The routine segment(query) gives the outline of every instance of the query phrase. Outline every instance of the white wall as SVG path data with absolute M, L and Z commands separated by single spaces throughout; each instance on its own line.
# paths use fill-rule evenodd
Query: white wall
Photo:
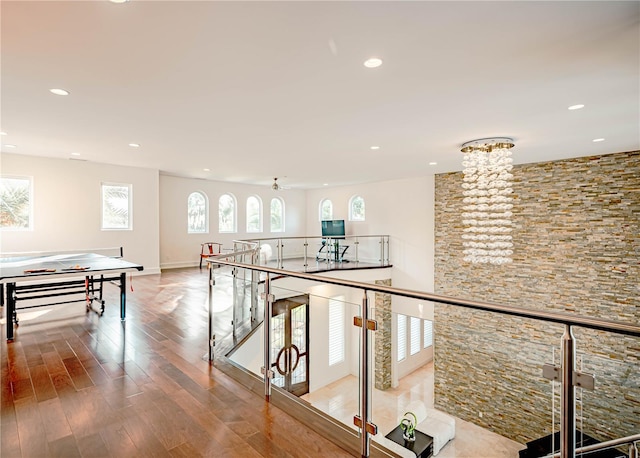
M 319 204 L 324 197 L 332 200 L 334 212 L 333 219 L 345 219 L 346 235 L 378 235 L 387 234 L 391 236 L 390 254 L 394 269 L 392 278 L 393 286 L 426 291 L 433 291 L 434 230 L 434 176 L 424 177 L 333 188 L 325 188 L 307 191 L 307 228 L 310 235 L 320 235 Z M 366 222 L 348 222 L 348 204 L 351 197 L 356 194 L 365 198 Z M 402 307 L 399 297 L 394 303 L 394 307 Z
M 295 189 L 275 191 L 266 186 L 257 186 L 228 182 L 212 181 L 160 175 L 160 263 L 162 268 L 194 266 L 199 263 L 200 244 L 204 242 L 221 242 L 225 248 L 233 249 L 233 240 L 265 238 L 283 236 L 304 236 L 306 228 L 305 192 Z M 209 234 L 188 234 L 187 229 L 187 204 L 188 196 L 195 191 L 203 192 L 208 198 L 209 208 Z M 218 200 L 225 192 L 235 196 L 237 203 L 237 233 L 218 233 Z M 262 200 L 263 233 L 246 233 L 246 199 L 253 194 Z M 280 197 L 285 202 L 285 233 L 270 233 L 270 205 L 272 197 Z
M 0 252 L 80 250 L 123 246 L 125 259 L 143 265 L 146 274 L 159 272 L 159 233 L 158 170 L 118 166 L 92 162 L 38 157 L 3 153 L 0 157 L 0 174 L 32 177 L 33 187 L 33 230 L 23 231 L 3 230 L 0 234 Z M 101 230 L 101 182 L 131 183 L 133 200 L 132 230 Z
M 321 199 L 330 198 L 333 204 L 333 219 L 345 219 L 346 234 L 371 235 L 390 234 L 390 256 L 393 266 L 391 278 L 394 287 L 433 292 L 434 284 L 434 176 L 423 177 L 307 191 L 307 226 L 311 232 L 320 232 L 319 207 Z M 394 296 L 392 300 L 393 319 L 392 364 L 392 385 L 397 386 L 398 378 L 414 369 L 413 364 L 399 367 L 396 361 L 396 313 L 433 320 L 433 303 Z M 366 218 L 364 222 L 348 222 L 348 206 L 350 198 L 357 194 L 365 199 Z

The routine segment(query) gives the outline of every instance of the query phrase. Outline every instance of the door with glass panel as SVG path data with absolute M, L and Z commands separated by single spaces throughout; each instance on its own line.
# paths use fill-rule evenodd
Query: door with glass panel
M 298 396 L 308 393 L 309 389 L 308 343 L 309 337 L 308 309 L 309 305 L 308 294 L 278 300 L 274 302 L 271 323 L 271 353 L 272 369 L 274 373 L 273 384 L 286 390 Z

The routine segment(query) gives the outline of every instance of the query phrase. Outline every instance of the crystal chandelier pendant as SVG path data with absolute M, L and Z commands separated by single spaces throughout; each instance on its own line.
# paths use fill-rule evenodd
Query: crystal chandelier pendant
M 514 145 L 511 138 L 492 138 L 471 141 L 462 145 L 463 159 L 463 219 L 464 232 L 462 236 L 464 249 L 464 261 L 475 263 L 505 264 L 512 262 L 511 256 L 513 252 L 511 215 L 513 207 L 512 186 L 512 154 L 510 150 Z

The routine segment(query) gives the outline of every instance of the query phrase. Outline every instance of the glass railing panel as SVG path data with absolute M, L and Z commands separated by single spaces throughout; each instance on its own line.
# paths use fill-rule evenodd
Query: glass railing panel
M 577 439 L 585 445 L 629 436 L 640 433 L 640 373 L 638 360 L 640 345 L 640 338 L 624 336 L 605 332 L 575 328 L 574 333 L 576 341 L 576 370 L 582 374 L 577 382 L 581 384 L 576 390 L 576 428 L 579 432 Z M 628 445 L 618 449 L 628 451 Z M 593 390 L 589 385 L 593 376 Z
M 250 270 L 240 268 L 222 267 L 214 270 L 214 282 L 211 298 L 207 303 L 211 310 L 212 318 L 212 330 L 215 337 L 215 346 L 214 351 L 216 355 L 224 356 L 235 350 L 238 343 L 246 339 L 254 341 L 259 341 L 257 330 L 264 316 L 260 295 L 264 288 L 263 284 L 256 280 L 260 278 Z M 247 369 L 260 375 L 260 361 L 255 364 L 247 364 Z M 238 358 L 245 358 L 244 354 L 239 354 Z M 251 355 L 251 362 L 256 358 Z
M 359 328 L 353 327 L 353 317 L 360 315 L 360 305 L 356 302 L 362 293 L 342 287 L 333 287 L 315 282 L 283 278 L 272 281 L 272 290 L 275 299 L 273 307 L 272 341 L 273 345 L 271 351 L 274 376 L 273 385 L 293 393 L 319 410 L 350 428 L 356 429 L 352 418 L 359 413 Z
M 543 366 L 554 361 L 554 342 L 559 346 L 562 327 L 531 320 L 447 306 L 393 296 L 392 324 L 392 388 L 374 392 L 373 421 L 380 431 L 373 440 L 397 452 L 398 448 L 385 437 L 398 428 L 403 417 L 416 417 L 417 430 L 433 438 L 434 452 L 449 456 L 517 456 L 527 442 L 551 434 L 553 430 L 553 381 L 543 378 Z M 421 363 L 419 358 L 425 350 L 434 356 Z M 403 440 L 395 445 L 407 449 Z
M 280 265 L 279 267 L 289 270 L 304 272 L 305 268 L 305 246 L 306 238 L 295 238 L 290 238 L 278 239 Z
M 355 236 L 346 238 L 345 242 L 350 246 L 345 254 L 345 258 L 351 262 L 355 262 L 368 265 L 388 265 L 388 237 L 382 236 Z

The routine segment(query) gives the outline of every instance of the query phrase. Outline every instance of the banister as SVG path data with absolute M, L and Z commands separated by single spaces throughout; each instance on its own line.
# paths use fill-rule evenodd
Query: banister
M 208 262 L 276 274 L 281 277 L 285 276 L 341 286 L 365 289 L 376 292 L 396 295 L 404 297 L 429 301 L 445 304 L 521 317 L 534 319 L 566 325 L 582 327 L 632 336 L 640 337 L 640 326 L 623 322 L 557 312 L 530 309 L 481 301 L 456 298 L 389 286 L 373 284 L 350 280 L 333 278 L 322 275 L 298 272 L 281 269 L 220 260 L 220 257 Z
M 582 447 L 575 450 L 576 455 L 583 453 L 587 453 L 595 451 L 619 446 L 627 444 L 632 444 L 636 442 L 640 441 L 640 434 L 636 434 L 634 435 L 628 436 L 598 443 Z M 558 453 L 546 455 L 544 458 L 558 458 L 562 455 L 558 452 Z

